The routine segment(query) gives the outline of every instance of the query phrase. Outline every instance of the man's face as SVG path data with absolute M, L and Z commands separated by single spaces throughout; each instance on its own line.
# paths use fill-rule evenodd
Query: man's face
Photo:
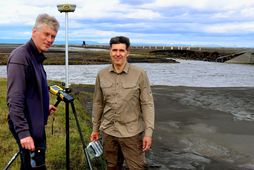
M 52 28 L 47 25 L 42 25 L 42 26 L 38 28 L 34 28 L 32 31 L 32 38 L 39 52 L 43 52 L 48 51 L 49 48 L 53 43 L 55 39 L 57 32 L 52 29 Z
M 127 48 L 126 50 L 126 45 L 124 44 L 112 44 L 112 47 L 110 49 L 110 53 L 112 64 L 117 66 L 121 66 L 125 65 L 126 61 L 127 63 L 127 58 L 129 54 L 129 52 Z

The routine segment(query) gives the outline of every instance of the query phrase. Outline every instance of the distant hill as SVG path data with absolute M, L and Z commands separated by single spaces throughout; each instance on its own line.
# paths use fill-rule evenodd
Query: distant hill
M 22 43 L 26 42 L 26 40 L 20 39 L 0 39 L 0 43 L 3 44 L 24 44 Z
M 165 46 L 171 47 L 169 46 L 180 47 L 200 47 L 205 48 L 203 47 L 216 48 L 245 48 L 243 47 L 238 47 L 234 46 L 230 47 L 224 47 L 220 45 L 216 44 L 209 44 L 195 45 L 187 43 L 183 44 L 184 43 L 165 44 L 161 43 L 139 43 L 131 42 L 131 45 L 134 46 Z M 103 42 L 105 43 L 95 41 L 77 40 L 73 40 L 69 38 L 68 44 L 71 45 L 83 45 L 83 41 L 85 41 L 85 44 L 88 45 L 108 45 L 108 42 Z M 0 37 L 0 44 L 22 44 L 28 41 L 28 39 L 1 39 Z M 61 40 L 56 39 L 55 43 L 53 44 L 61 45 L 65 44 L 65 39 Z
M 131 42 L 131 45 L 134 46 L 173 46 L 178 47 L 176 46 L 183 47 L 192 47 L 192 45 L 188 44 L 176 44 L 178 43 L 172 44 L 165 44 L 159 43 L 161 44 L 155 43 L 139 43 Z M 85 41 L 85 44 L 88 45 L 108 45 L 108 42 L 104 43 L 99 42 L 95 41 L 78 40 L 73 40 L 69 39 L 68 44 L 73 45 L 82 45 L 83 43 L 83 41 Z M 28 41 L 28 39 L 0 39 L 0 44 L 22 44 Z M 65 40 L 64 39 L 62 40 L 56 40 L 54 44 L 59 44 L 57 45 L 65 44 Z M 218 45 L 213 45 L 210 47 L 221 47 Z M 199 47 L 207 47 L 209 46 L 203 45 Z
M 22 44 L 28 41 L 28 39 L 0 39 L 0 44 Z M 77 45 L 82 45 L 83 43 L 83 41 L 77 40 L 70 40 L 69 39 L 68 44 Z M 93 45 L 99 45 L 101 44 L 95 41 L 86 41 L 86 44 Z M 65 40 L 61 41 L 62 40 L 57 40 L 53 43 L 56 44 L 65 44 Z

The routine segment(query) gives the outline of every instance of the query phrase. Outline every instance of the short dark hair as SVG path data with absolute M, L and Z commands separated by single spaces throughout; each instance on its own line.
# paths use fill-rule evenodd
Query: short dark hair
M 110 47 L 112 47 L 112 44 L 121 44 L 119 43 L 125 44 L 127 49 L 128 49 L 130 45 L 130 41 L 128 37 L 122 36 L 115 36 L 117 37 L 112 37 L 110 40 Z

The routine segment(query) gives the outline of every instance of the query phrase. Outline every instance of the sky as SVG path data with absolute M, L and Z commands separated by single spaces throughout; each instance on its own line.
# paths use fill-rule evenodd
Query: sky
M 81 44 L 85 40 L 87 44 L 96 42 L 99 43 L 108 44 L 110 37 L 121 35 L 129 37 L 132 45 L 157 45 L 170 46 L 174 45 L 197 46 L 243 47 L 254 47 L 254 0 L 52 0 L 44 0 L 40 1 L 30 0 L 2 0 L 1 4 L 0 27 L 0 43 L 8 41 L 12 43 L 21 42 L 26 42 L 31 36 L 31 31 L 35 20 L 38 14 L 43 13 L 47 13 L 56 17 L 60 23 L 60 29 L 57 35 L 55 43 L 64 44 L 65 36 L 65 22 L 66 14 L 58 11 L 56 5 L 66 3 L 75 4 L 76 8 L 75 12 L 68 13 L 68 42 L 75 44 Z

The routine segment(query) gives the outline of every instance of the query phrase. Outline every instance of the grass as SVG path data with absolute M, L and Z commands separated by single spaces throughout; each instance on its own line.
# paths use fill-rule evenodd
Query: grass
M 54 116 L 55 119 L 53 123 L 53 117 L 49 117 L 48 123 L 46 127 L 47 139 L 47 143 L 46 162 L 48 170 L 65 169 L 66 165 L 65 136 L 65 102 L 59 102 L 58 109 Z M 8 110 L 6 103 L 6 79 L 0 77 L 0 121 L 1 125 L 0 132 L 0 155 L 2 155 L 0 158 L 0 168 L 4 168 L 13 155 L 18 151 L 17 145 L 8 128 L 7 118 Z M 70 169 L 86 169 L 86 161 L 81 141 L 75 119 L 75 118 L 70 105 L 69 125 L 70 137 Z M 85 107 L 84 102 L 87 98 L 91 99 L 92 93 L 90 92 L 80 92 L 76 90 L 75 94 L 72 94 L 75 99 L 74 102 L 78 118 L 86 145 L 89 141 L 89 137 L 91 132 L 91 117 L 86 108 Z M 18 170 L 20 165 L 19 158 L 13 162 L 10 168 L 12 170 Z M 102 158 L 101 158 L 92 163 L 101 164 L 103 167 L 103 162 Z M 51 95 L 51 102 L 53 105 L 56 101 L 56 96 Z M 75 85 L 74 88 L 82 88 L 86 87 L 86 85 Z M 59 82 L 51 81 L 50 80 L 49 84 L 60 84 Z M 102 167 L 98 168 L 98 165 L 96 169 L 103 169 Z M 53 135 L 52 132 L 52 123 L 53 125 Z

